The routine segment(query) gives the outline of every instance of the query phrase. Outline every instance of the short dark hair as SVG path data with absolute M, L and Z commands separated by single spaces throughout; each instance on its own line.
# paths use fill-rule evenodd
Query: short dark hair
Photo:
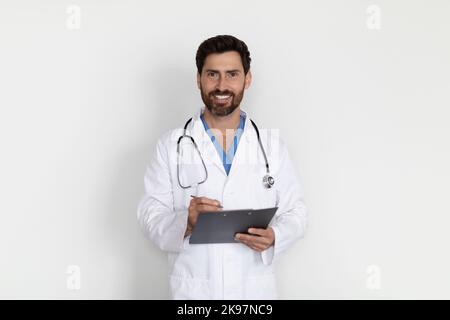
M 234 51 L 238 52 L 241 57 L 244 72 L 246 75 L 250 68 L 250 64 L 251 60 L 249 51 L 247 45 L 242 41 L 233 36 L 229 35 L 218 35 L 202 42 L 199 47 L 196 54 L 196 63 L 199 75 L 201 74 L 206 58 L 209 54 L 218 53 L 222 53 L 230 51 Z

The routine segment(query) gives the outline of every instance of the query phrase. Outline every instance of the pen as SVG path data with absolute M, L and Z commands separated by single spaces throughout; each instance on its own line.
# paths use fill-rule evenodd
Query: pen
M 190 195 L 191 197 L 195 199 L 196 198 L 198 198 L 196 196 L 192 195 Z M 223 206 L 219 204 L 217 207 L 222 208 L 223 208 Z

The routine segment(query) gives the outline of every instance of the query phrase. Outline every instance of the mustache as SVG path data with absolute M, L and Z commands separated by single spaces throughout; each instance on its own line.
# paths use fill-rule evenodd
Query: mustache
M 228 91 L 222 91 L 224 92 L 218 91 L 217 90 L 212 92 L 211 91 L 210 95 L 229 95 L 234 96 L 234 94 L 232 92 Z

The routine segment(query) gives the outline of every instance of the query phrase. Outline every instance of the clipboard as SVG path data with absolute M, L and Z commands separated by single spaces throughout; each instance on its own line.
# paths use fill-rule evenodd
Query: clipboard
M 233 210 L 209 212 L 203 212 L 199 214 L 198 219 L 189 240 L 189 244 L 201 244 L 224 243 L 239 243 L 234 239 L 235 233 L 247 233 L 248 228 L 267 228 L 274 215 L 278 208 L 277 206 L 272 208 L 258 209 L 249 209 Z

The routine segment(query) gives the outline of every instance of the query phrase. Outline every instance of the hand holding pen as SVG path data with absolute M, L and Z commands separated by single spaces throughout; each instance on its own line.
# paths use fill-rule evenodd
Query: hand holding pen
M 221 211 L 223 208 L 218 200 L 210 199 L 206 197 L 198 197 L 191 195 L 192 198 L 188 210 L 188 221 L 185 236 L 187 236 L 191 234 L 194 227 L 197 221 L 199 213 L 202 212 Z

